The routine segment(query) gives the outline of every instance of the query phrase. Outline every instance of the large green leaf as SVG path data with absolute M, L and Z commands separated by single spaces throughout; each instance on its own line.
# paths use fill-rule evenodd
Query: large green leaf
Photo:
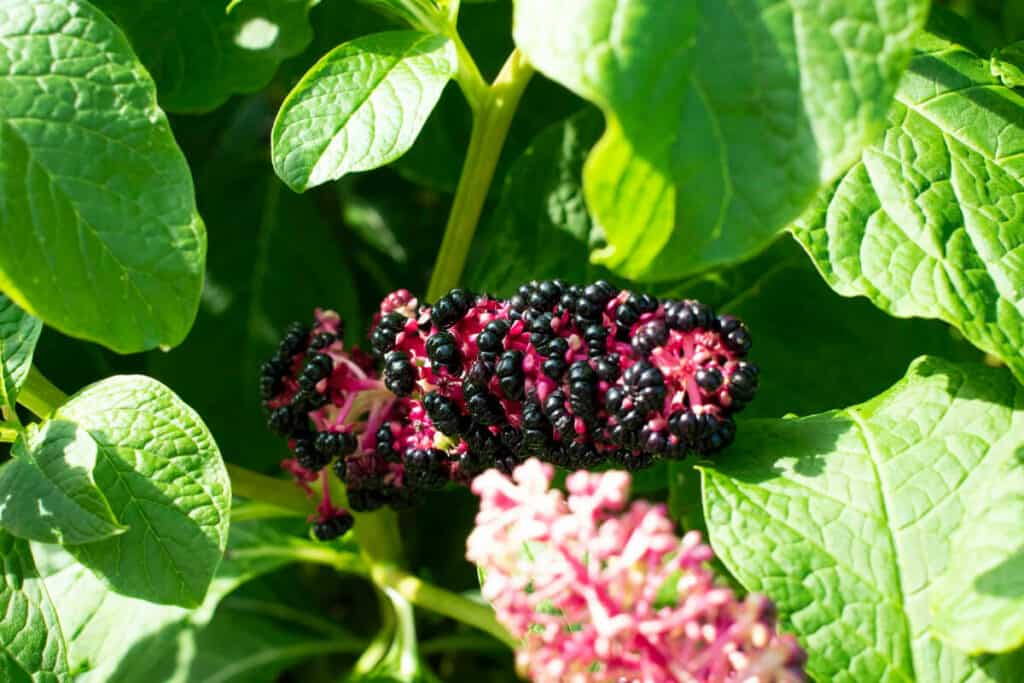
M 591 243 L 594 229 L 584 201 L 581 175 L 584 159 L 601 133 L 601 120 L 596 110 L 588 109 L 543 131 L 510 167 L 498 206 L 474 239 L 475 249 L 467 267 L 466 283 L 480 290 L 509 296 L 519 284 L 532 278 L 557 277 L 573 282 L 583 282 L 594 279 L 595 268 L 587 260 L 587 247 Z
M 80 544 L 105 539 L 125 531 L 114 515 L 107 500 L 98 488 L 93 477 L 97 456 L 97 446 L 89 434 L 73 423 L 60 420 L 48 420 L 38 429 L 33 427 L 14 444 L 12 461 L 0 468 L 0 526 L 18 537 L 47 543 Z
M 301 52 L 311 40 L 312 32 L 307 19 L 308 9 L 318 0 L 239 0 L 231 4 L 209 0 L 151 0 L 144 2 L 129 0 L 96 0 L 95 4 L 117 22 L 127 35 L 140 59 L 156 81 L 161 105 L 171 112 L 193 112 L 215 109 L 233 94 L 254 92 L 264 87 L 273 76 L 280 62 Z
M 23 311 L 7 297 L 0 293 L 0 407 L 5 404 L 13 406 L 21 386 L 25 380 L 31 367 L 33 354 L 42 326 L 41 321 Z
M 299 192 L 350 173 L 376 168 L 398 158 L 411 146 L 456 68 L 457 62 L 454 44 L 447 37 L 414 31 L 392 31 L 363 37 L 342 45 L 329 53 L 308 72 L 285 101 L 275 123 L 272 140 L 272 153 L 275 171 L 292 189 Z
M 206 246 L 204 227 L 196 211 L 191 176 L 156 100 L 155 86 L 114 24 L 83 0 L 0 0 L 0 198 L 0 288 L 19 305 L 63 332 L 99 342 L 123 353 L 180 343 L 190 327 L 198 304 Z
M 69 547 L 77 559 L 102 577 L 114 591 L 155 602 L 194 607 L 202 602 L 226 544 L 231 485 L 215 441 L 198 415 L 169 389 L 151 378 L 140 376 L 117 376 L 84 388 L 58 410 L 56 416 L 74 423 L 90 435 L 98 448 L 94 478 L 120 522 L 129 527 L 127 531 L 110 539 Z
M 704 504 L 713 547 L 724 563 L 748 589 L 766 593 L 777 602 L 787 627 L 797 633 L 809 653 L 809 671 L 821 681 L 1018 681 L 1024 662 L 1024 651 L 1002 656 L 969 657 L 961 650 L 973 650 L 972 641 L 941 642 L 932 632 L 943 628 L 941 612 L 934 618 L 929 607 L 945 599 L 945 592 L 954 589 L 971 611 L 958 619 L 990 618 L 974 623 L 974 634 L 987 633 L 986 647 L 1006 649 L 1024 642 L 1024 594 L 1019 583 L 1001 582 L 996 590 L 987 589 L 983 578 L 1019 553 L 1019 539 L 1024 537 L 1024 389 L 1005 371 L 927 357 L 914 362 L 904 380 L 876 398 L 858 406 L 808 417 L 747 423 L 735 445 L 703 473 Z M 980 511 L 1003 507 L 1003 525 L 993 527 Z M 984 553 L 972 554 L 953 540 L 975 535 L 974 547 L 986 546 Z
M 37 570 L 28 543 L 0 530 L 0 613 L 3 617 L 0 621 L 0 683 L 51 683 L 70 680 L 68 673 L 67 650 L 55 607 Z
M 936 35 L 924 34 L 889 115 L 889 127 L 880 143 L 866 149 L 860 161 L 837 183 L 824 193 L 793 229 L 831 286 L 845 296 L 865 296 L 892 315 L 939 318 L 959 327 L 972 343 L 1004 360 L 1020 380 L 1024 380 L 1024 140 L 1024 98 L 991 75 L 989 62 Z
M 114 593 L 90 572 L 57 546 L 35 545 L 33 550 L 68 637 L 69 658 L 72 669 L 81 674 L 75 679 L 80 683 L 130 683 L 153 680 L 165 683 L 208 682 L 232 663 L 221 655 L 242 653 L 227 641 L 220 626 L 216 626 L 222 601 L 242 584 L 282 567 L 294 559 L 286 550 L 304 544 L 311 548 L 315 543 L 297 538 L 291 534 L 305 528 L 304 524 L 293 525 L 265 520 L 233 523 L 225 558 L 202 605 L 195 611 L 169 605 L 160 605 Z M 235 632 L 236 643 L 257 644 L 243 632 Z M 294 644 L 295 635 L 277 645 L 285 648 Z M 262 622 L 249 621 L 247 626 L 263 628 Z
M 909 38 L 922 24 L 929 4 L 924 0 L 897 0 L 880 5 L 872 0 L 700 0 L 661 2 L 654 0 L 518 0 L 515 4 L 515 41 L 539 70 L 605 109 L 608 130 L 588 161 L 584 175 L 585 195 L 598 224 L 605 230 L 609 246 L 596 254 L 602 263 L 633 279 L 664 280 L 749 255 L 765 246 L 780 229 L 797 216 L 820 186 L 843 172 L 878 131 L 909 55 Z

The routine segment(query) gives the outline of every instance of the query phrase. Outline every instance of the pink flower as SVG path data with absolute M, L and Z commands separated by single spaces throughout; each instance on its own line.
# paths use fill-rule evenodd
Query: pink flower
M 502 624 L 523 642 L 516 653 L 518 670 L 536 683 L 590 683 L 779 682 L 803 681 L 804 653 L 792 636 L 776 632 L 774 607 L 766 597 L 751 594 L 741 601 L 730 589 L 716 585 L 712 571 L 705 565 L 714 555 L 695 530 L 678 539 L 664 505 L 638 501 L 627 506 L 631 475 L 617 471 L 595 474 L 580 471 L 567 477 L 568 498 L 550 486 L 554 468 L 533 458 L 515 469 L 511 479 L 492 469 L 473 480 L 472 489 L 482 500 L 475 528 L 467 542 L 467 558 L 484 570 L 483 594 L 494 606 Z

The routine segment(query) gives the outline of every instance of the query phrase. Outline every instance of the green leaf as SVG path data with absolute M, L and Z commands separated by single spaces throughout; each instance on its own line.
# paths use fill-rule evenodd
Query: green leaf
M 279 462 L 287 452 L 287 444 L 267 431 L 257 385 L 261 363 L 269 359 L 292 321 L 311 321 L 315 307 L 333 308 L 345 318 L 348 342 L 357 342 L 363 336 L 357 286 L 348 262 L 353 251 L 348 241 L 320 216 L 316 194 L 296 195 L 288 191 L 267 165 L 265 141 L 273 111 L 266 97 L 255 97 L 245 100 L 223 134 L 216 138 L 216 156 L 207 162 L 197 180 L 198 196 L 211 230 L 206 282 L 195 326 L 186 341 L 171 354 L 152 353 L 147 356 L 145 371 L 169 385 L 204 418 L 226 457 L 255 468 L 272 467 L 279 472 Z
M 517 0 L 513 33 L 517 44 L 540 71 L 602 107 L 608 122 L 607 132 L 589 158 L 583 175 L 587 203 L 607 237 L 608 247 L 594 254 L 599 262 L 632 279 L 664 280 L 754 254 L 800 212 L 820 186 L 843 172 L 878 131 L 909 55 L 908 39 L 923 23 L 929 4 L 924 0 L 898 0 L 880 6 L 872 0 L 788 0 L 782 3 L 765 0 L 660 2 L 656 0 Z
M 225 547 L 231 494 L 229 478 L 214 440 L 198 415 L 169 389 L 151 378 L 140 376 L 116 376 L 84 388 L 57 411 L 56 416 L 75 423 L 92 437 L 98 447 L 94 478 L 120 522 L 129 527 L 126 532 L 110 539 L 68 548 L 80 562 L 98 574 L 117 592 L 155 602 L 192 607 L 201 604 Z
M 28 544 L 0 530 L 0 613 L 3 617 L 0 621 L 0 680 L 4 683 L 49 683 L 55 681 L 69 681 L 67 650 L 55 607 L 37 571 Z
M 865 296 L 891 315 L 938 318 L 958 327 L 973 344 L 1005 361 L 1019 379 L 1024 380 L 1024 266 L 1021 256 L 1024 242 L 1024 98 L 999 83 L 990 73 L 988 62 L 936 35 L 924 34 L 889 115 L 889 126 L 881 142 L 865 150 L 860 161 L 837 183 L 824 193 L 792 229 L 831 286 L 843 296 Z
M 587 247 L 593 240 L 595 230 L 584 201 L 581 175 L 584 159 L 603 129 L 598 112 L 588 109 L 544 130 L 510 167 L 498 206 L 474 239 L 475 251 L 469 260 L 466 281 L 477 289 L 509 295 L 519 283 L 533 278 L 560 277 L 572 282 L 584 282 L 596 278 L 595 269 L 586 259 Z
M 1024 595 L 986 592 L 974 578 L 1015 554 L 1024 531 L 1024 389 L 1005 371 L 925 357 L 912 364 L 905 379 L 871 401 L 847 409 L 800 418 L 749 422 L 734 446 L 703 473 L 704 505 L 712 543 L 718 556 L 747 589 L 768 594 L 777 603 L 787 628 L 795 632 L 809 652 L 809 672 L 821 681 L 1017 681 L 1024 662 L 1024 650 L 1006 656 L 967 657 L 970 642 L 943 643 L 931 633 L 942 624 L 931 616 L 930 606 L 952 588 L 973 605 L 969 614 L 997 616 L 1008 602 L 1017 602 L 1018 617 L 974 625 L 986 630 L 993 645 L 1020 643 L 1024 638 L 1019 612 Z M 960 534 L 980 536 L 977 545 L 989 546 L 983 555 L 971 556 L 953 542 Z M 975 512 L 1002 505 L 1008 525 L 990 527 Z M 966 571 L 955 576 L 947 573 L 956 566 Z
M 118 521 L 93 478 L 97 456 L 97 446 L 89 434 L 72 423 L 61 420 L 49 420 L 18 439 L 12 450 L 13 460 L 0 469 L 0 525 L 15 536 L 46 543 L 81 544 L 108 538 L 127 531 Z
M 306 525 L 257 520 L 232 524 L 227 552 L 208 593 L 200 608 L 193 610 L 131 598 L 112 592 L 104 583 L 57 546 L 35 544 L 33 550 L 69 639 L 69 659 L 78 683 L 129 683 L 158 680 L 164 683 L 209 682 L 229 665 L 208 649 L 215 647 L 223 651 L 232 646 L 220 635 L 222 628 L 213 628 L 215 638 L 208 632 L 218 619 L 223 600 L 243 584 L 284 566 L 295 558 L 278 550 L 300 544 L 315 546 L 313 542 L 297 538 L 292 534 L 304 531 Z M 251 642 L 243 632 L 235 632 L 236 643 Z M 284 639 L 278 645 L 290 646 L 290 639 Z
M 27 376 L 32 364 L 33 353 L 42 328 L 41 321 L 23 311 L 7 297 L 0 293 L 0 406 L 5 405 L 14 406 L 18 393 Z
M 0 288 L 21 307 L 63 332 L 102 343 L 121 353 L 179 344 L 190 327 L 198 304 L 205 253 L 205 229 L 196 211 L 191 176 L 156 100 L 155 87 L 117 27 L 85 1 L 75 0 L 4 0 L 0 6 L 0 196 L 5 197 L 0 207 Z
M 196 112 L 214 109 L 224 103 L 232 94 L 256 92 L 268 84 L 281 62 L 302 52 L 313 38 L 307 17 L 310 5 L 316 0 L 240 0 L 231 4 L 206 0 L 159 0 L 144 2 L 125 0 L 96 0 L 95 4 L 117 22 L 127 35 L 140 59 L 155 80 L 161 105 L 172 112 Z
M 990 58 L 990 69 L 992 76 L 997 77 L 1006 87 L 1024 87 L 1024 41 L 1019 41 L 1010 45 L 994 50 Z
M 275 171 L 293 190 L 300 192 L 349 173 L 377 168 L 399 157 L 412 145 L 450 77 L 455 73 L 457 61 L 453 43 L 443 36 L 411 31 L 392 31 L 363 37 L 342 45 L 329 53 L 308 72 L 283 103 L 274 126 L 272 141 L 272 153 Z

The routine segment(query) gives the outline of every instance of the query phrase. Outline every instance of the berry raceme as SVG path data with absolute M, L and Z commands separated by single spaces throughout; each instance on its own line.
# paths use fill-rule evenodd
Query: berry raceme
M 691 452 L 709 456 L 729 445 L 736 434 L 732 416 L 755 397 L 759 379 L 757 366 L 746 360 L 752 338 L 742 322 L 731 316 L 718 316 L 707 305 L 691 300 L 669 300 L 618 290 L 603 280 L 584 287 L 553 280 L 525 284 L 507 301 L 454 289 L 432 307 L 409 307 L 409 299 L 396 294 L 384 307 L 372 334 L 374 354 L 383 362 L 384 383 L 398 395 L 421 401 L 432 423 L 449 437 L 470 443 L 470 450 L 499 465 L 518 462 L 530 454 L 567 467 L 591 467 L 607 462 L 633 469 L 643 468 L 659 457 L 680 458 Z M 473 447 L 474 440 L 484 446 L 484 454 Z
M 689 452 L 709 457 L 729 445 L 736 434 L 732 417 L 756 396 L 759 368 L 746 360 L 752 340 L 744 323 L 693 300 L 665 300 L 617 289 L 603 280 L 583 287 L 554 280 L 526 283 L 507 301 L 455 288 L 432 306 L 421 305 L 406 289 L 387 295 L 369 333 L 373 357 L 343 347 L 341 321 L 334 312 L 317 310 L 314 326 L 293 325 L 261 372 L 260 385 L 270 429 L 288 438 L 294 457 L 284 462 L 302 486 L 320 478 L 327 497 L 327 473 L 332 470 L 346 485 L 350 508 L 359 511 L 413 505 L 422 491 L 443 487 L 447 481 L 465 483 L 491 466 L 508 473 L 531 455 L 566 468 L 592 468 L 606 463 L 636 471 L 659 458 L 684 458 Z M 325 499 L 314 518 L 317 537 L 332 538 L 351 527 L 351 517 Z

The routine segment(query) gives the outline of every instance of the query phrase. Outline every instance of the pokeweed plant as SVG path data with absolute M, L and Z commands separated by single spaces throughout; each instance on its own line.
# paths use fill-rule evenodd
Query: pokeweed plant
M 0 443 L 0 681 L 514 681 L 518 674 L 539 681 L 1018 681 L 1024 678 L 1024 146 L 1024 13 L 1019 2 L 656 0 L 221 0 L 0 0 Z

